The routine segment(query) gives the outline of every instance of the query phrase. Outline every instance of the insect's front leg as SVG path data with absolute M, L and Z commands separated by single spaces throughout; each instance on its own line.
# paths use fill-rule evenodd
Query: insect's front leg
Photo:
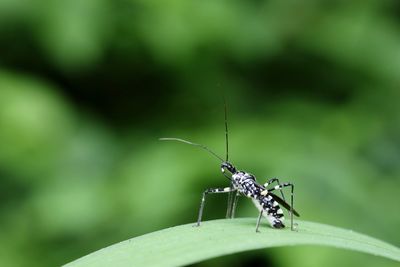
M 207 194 L 222 193 L 228 193 L 236 191 L 237 190 L 235 188 L 227 187 L 224 188 L 218 188 L 208 189 L 203 192 L 200 206 L 197 223 L 196 226 L 200 226 L 200 224 L 202 217 L 205 202 L 205 198 Z
M 231 205 L 233 205 L 234 197 L 233 192 L 229 192 L 228 195 L 228 201 L 227 206 L 226 217 L 227 219 L 232 217 L 233 206 Z M 231 184 L 231 188 L 233 188 L 232 182 Z
M 237 204 L 240 194 L 238 191 L 236 191 L 233 202 L 231 216 L 230 218 L 233 219 L 235 215 L 235 211 L 237 206 Z
M 231 219 L 235 217 L 235 212 L 237 205 L 238 199 L 240 195 L 238 191 L 236 190 L 232 190 L 234 191 L 229 192 L 228 199 L 228 203 L 227 207 L 226 218 L 230 218 Z M 231 184 L 231 188 L 234 188 L 234 186 L 232 182 Z

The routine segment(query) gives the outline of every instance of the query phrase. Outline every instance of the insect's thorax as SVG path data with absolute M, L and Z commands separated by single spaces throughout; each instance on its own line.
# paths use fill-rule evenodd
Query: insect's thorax
M 232 182 L 234 187 L 238 189 L 239 192 L 248 197 L 254 198 L 258 198 L 261 194 L 262 188 L 256 181 L 256 180 L 255 176 L 249 173 L 242 171 L 236 171 L 232 176 Z

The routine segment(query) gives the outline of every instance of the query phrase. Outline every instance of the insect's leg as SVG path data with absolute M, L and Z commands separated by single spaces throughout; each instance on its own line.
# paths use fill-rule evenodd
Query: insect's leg
M 262 218 L 263 210 L 261 210 L 257 221 L 256 228 L 256 232 L 259 232 L 259 230 L 258 230 L 261 218 Z
M 237 190 L 235 189 L 230 187 L 226 187 L 224 188 L 220 188 L 208 189 L 203 192 L 200 206 L 197 223 L 196 226 L 200 226 L 201 218 L 202 220 L 202 215 L 204 207 L 205 202 L 205 198 L 207 194 L 220 193 L 227 193 Z
M 291 226 L 291 230 L 294 230 L 293 223 L 293 212 L 294 206 L 293 208 L 294 200 L 294 184 L 290 183 L 284 183 L 279 185 L 278 185 L 273 188 L 269 189 L 268 188 L 268 192 L 271 192 L 275 190 L 280 190 L 282 193 L 282 189 L 285 187 L 291 187 L 291 199 L 290 208 Z
M 266 187 L 274 182 L 277 182 L 278 185 L 282 185 L 281 184 L 278 178 L 272 178 L 268 180 L 264 185 L 264 187 Z M 281 192 L 282 199 L 286 201 L 285 198 L 283 191 L 279 191 Z
M 228 195 L 228 200 L 226 213 L 226 217 L 227 219 L 231 217 L 231 212 L 232 200 L 233 196 L 231 192 Z
M 226 214 L 226 218 L 231 218 L 232 216 L 232 212 L 233 206 L 232 208 L 233 202 L 233 193 L 231 192 L 229 192 L 228 197 L 228 201 Z M 233 188 L 232 185 L 231 183 L 231 188 Z
M 231 218 L 234 218 L 235 214 L 235 212 L 237 205 L 238 200 L 240 195 L 238 191 L 237 191 L 234 197 L 232 208 L 231 214 Z

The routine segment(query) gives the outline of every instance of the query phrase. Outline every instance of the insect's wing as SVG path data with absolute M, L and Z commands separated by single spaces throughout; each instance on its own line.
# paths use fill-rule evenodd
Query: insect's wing
M 289 211 L 291 210 L 291 206 L 281 198 L 278 196 L 270 192 L 267 194 L 269 195 L 276 201 Z M 295 210 L 293 208 L 293 214 L 298 217 L 300 217 L 299 213 Z

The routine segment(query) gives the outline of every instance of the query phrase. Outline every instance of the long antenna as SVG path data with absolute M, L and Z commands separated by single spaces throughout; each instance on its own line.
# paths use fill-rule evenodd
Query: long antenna
M 221 161 L 223 162 L 224 160 L 211 150 L 207 147 L 204 145 L 191 142 L 183 139 L 177 138 L 159 138 L 159 140 L 164 141 L 176 141 L 181 142 L 195 146 L 197 146 L 207 151 L 217 158 Z
M 227 114 L 227 109 L 226 100 L 224 96 L 224 106 L 225 122 L 225 133 L 226 149 L 226 162 L 228 162 L 228 146 L 229 148 L 228 143 L 228 131 Z

